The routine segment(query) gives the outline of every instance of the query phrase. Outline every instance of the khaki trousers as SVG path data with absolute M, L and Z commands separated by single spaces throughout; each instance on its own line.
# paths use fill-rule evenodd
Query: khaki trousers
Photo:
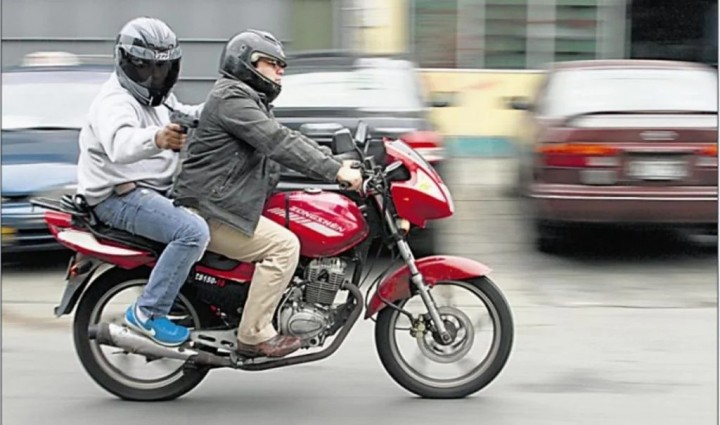
M 273 338 L 277 333 L 272 324 L 272 318 L 281 298 L 295 271 L 299 260 L 300 244 L 297 236 L 284 227 L 264 217 L 261 217 L 253 237 L 249 237 L 232 227 L 211 218 L 208 222 L 210 233 L 210 242 L 208 248 L 211 251 L 239 261 L 256 263 L 247 300 L 242 315 L 237 337 L 242 344 L 255 345 Z

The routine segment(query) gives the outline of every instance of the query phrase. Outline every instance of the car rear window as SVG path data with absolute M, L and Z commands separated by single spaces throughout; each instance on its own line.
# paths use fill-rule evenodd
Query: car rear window
M 84 77 L 79 73 L 75 73 L 74 78 L 70 79 L 59 75 L 55 79 L 50 75 L 38 75 L 41 73 L 27 73 L 23 75 L 17 74 L 3 74 L 2 101 L 2 129 L 12 129 L 40 127 L 80 128 L 83 124 L 91 103 L 100 89 L 102 82 L 107 78 L 107 74 L 101 79 L 94 75 Z
M 560 117 L 578 114 L 607 111 L 718 111 L 717 75 L 713 70 L 683 69 L 584 69 L 582 70 L 562 70 L 555 72 L 549 81 L 544 96 L 539 105 L 542 115 Z
M 322 72 L 307 72 L 283 76 L 282 92 L 274 103 L 276 108 L 344 108 L 385 111 L 413 111 L 422 109 L 422 99 L 417 87 L 415 77 L 406 70 L 399 69 L 366 68 L 353 70 Z

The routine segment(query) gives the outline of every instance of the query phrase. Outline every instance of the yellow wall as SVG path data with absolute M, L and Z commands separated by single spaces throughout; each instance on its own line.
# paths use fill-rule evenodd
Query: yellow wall
M 453 70 L 425 69 L 422 73 L 429 92 L 448 92 L 453 94 L 455 106 L 433 109 L 431 116 L 439 131 L 448 136 L 481 136 L 520 138 L 520 120 L 523 116 L 522 112 L 505 108 L 507 99 L 516 96 L 532 96 L 540 81 L 543 71 Z M 403 53 L 407 51 L 408 44 L 409 0 L 366 0 L 364 4 L 370 8 L 371 18 L 365 23 L 370 26 L 361 28 L 359 49 L 368 53 L 383 54 Z
M 375 0 L 369 3 L 372 8 L 368 13 L 375 15 L 371 20 L 373 26 L 361 28 L 361 33 L 359 49 L 365 52 L 377 54 L 387 54 L 402 53 L 406 51 L 407 45 L 407 35 L 408 31 L 407 26 L 408 21 L 407 16 L 409 9 L 408 0 Z
M 525 71 L 469 70 L 421 70 L 429 92 L 451 92 L 454 98 L 454 106 L 433 109 L 432 118 L 439 131 L 446 135 L 463 136 L 495 136 L 515 138 L 518 134 L 518 128 L 523 112 L 506 108 L 507 99 L 516 96 L 532 97 L 543 75 L 542 71 Z

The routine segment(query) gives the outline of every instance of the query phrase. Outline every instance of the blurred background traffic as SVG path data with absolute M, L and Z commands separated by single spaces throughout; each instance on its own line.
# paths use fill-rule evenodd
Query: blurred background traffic
M 338 125 L 353 129 L 360 118 L 369 122 L 377 138 L 403 136 L 442 171 L 445 157 L 491 158 L 504 174 L 487 177 L 502 180 L 514 194 L 528 197 L 536 247 L 549 251 L 558 249 L 572 224 L 674 224 L 706 234 L 716 228 L 717 147 L 717 1 L 579 0 L 363 0 L 282 0 L 208 4 L 188 0 L 180 6 L 170 1 L 112 3 L 103 1 L 42 2 L 4 0 L 3 5 L 3 144 L 2 229 L 4 253 L 56 247 L 46 230 L 39 211 L 28 204 L 28 197 L 74 191 L 77 133 L 95 92 L 113 69 L 111 54 L 115 31 L 126 21 L 141 14 L 166 19 L 179 35 L 184 53 L 181 76 L 175 92 L 186 103 L 202 102 L 216 76 L 220 49 L 229 36 L 247 27 L 263 28 L 281 37 L 291 58 L 282 95 L 276 102 L 276 114 L 285 123 L 325 143 Z M 435 228 L 413 234 L 415 248 L 425 253 L 435 252 L 440 242 Z M 286 189 L 310 184 L 288 169 Z M 641 59 L 683 61 L 679 63 L 641 63 Z M 642 208 L 646 200 L 654 203 L 660 210 Z
M 30 206 L 29 197 L 74 193 L 78 132 L 93 96 L 111 72 L 114 37 L 124 23 L 139 15 L 164 19 L 177 32 L 184 55 L 176 96 L 185 103 L 202 102 L 216 78 L 221 48 L 230 36 L 248 27 L 270 31 L 284 41 L 289 64 L 274 112 L 282 122 L 325 144 L 338 125 L 354 129 L 360 119 L 369 123 L 374 137 L 402 137 L 435 166 L 448 183 L 455 198 L 457 215 L 411 234 L 417 254 L 463 254 L 490 265 L 516 313 L 520 332 L 516 360 L 494 387 L 504 409 L 490 407 L 483 419 L 518 423 L 607 423 L 614 412 L 613 423 L 712 423 L 716 397 L 717 227 L 718 27 L 717 0 L 270 0 L 220 1 L 2 0 L 2 202 L 3 324 L 18 325 L 17 336 L 24 341 L 26 327 L 52 328 L 51 307 L 60 297 L 65 257 L 48 233 L 39 208 Z M 10 374 L 14 418 L 21 422 L 25 397 L 35 394 Z M 279 190 L 318 185 L 287 169 Z M 681 400 L 679 410 L 662 410 L 654 397 Z M 634 406 L 626 406 L 609 395 L 619 393 L 633 396 Z M 552 394 L 573 394 L 576 405 L 551 398 Z M 458 419 L 474 410 L 454 407 Z M 62 407 L 65 402 L 48 393 L 45 397 Z M 599 400 L 615 409 L 597 410 Z M 549 409 L 533 410 L 538 399 Z M 523 395 L 511 402 L 507 398 L 518 392 Z M 383 395 L 384 386 L 369 392 Z

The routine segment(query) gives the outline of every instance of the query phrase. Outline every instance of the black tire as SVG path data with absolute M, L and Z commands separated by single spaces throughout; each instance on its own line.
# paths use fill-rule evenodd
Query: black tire
M 539 221 L 535 222 L 535 245 L 538 251 L 548 254 L 557 254 L 561 252 L 567 243 L 567 237 L 561 228 Z
M 113 269 L 103 274 L 94 282 L 90 286 L 82 296 L 75 314 L 73 329 L 75 348 L 82 365 L 94 381 L 106 390 L 122 399 L 134 401 L 160 401 L 171 400 L 181 396 L 196 387 L 205 377 L 210 369 L 203 367 L 193 368 L 185 367 L 177 372 L 183 376 L 160 388 L 137 388 L 127 385 L 110 375 L 100 363 L 93 350 L 97 351 L 97 344 L 88 338 L 88 330 L 96 305 L 102 300 L 104 295 L 131 281 L 141 279 L 147 280 L 149 273 L 147 267 L 131 271 L 118 269 Z M 189 309 L 193 309 L 196 316 L 195 327 L 206 326 L 212 321 L 208 308 L 203 308 L 184 288 L 181 290 L 182 298 L 191 305 L 185 307 Z
M 420 382 L 408 373 L 401 364 L 403 360 L 399 358 L 398 350 L 394 345 L 394 324 L 399 313 L 395 309 L 387 307 L 378 313 L 375 331 L 376 348 L 382 364 L 391 377 L 401 386 L 407 390 L 424 398 L 439 399 L 453 399 L 466 397 L 482 389 L 493 381 L 504 367 L 509 357 L 512 347 L 514 335 L 512 314 L 505 298 L 497 287 L 487 277 L 479 277 L 471 280 L 453 283 L 463 283 L 484 295 L 497 313 L 497 319 L 501 327 L 500 337 L 498 340 L 496 353 L 480 376 L 466 383 L 455 387 L 440 388 Z M 397 306 L 403 306 L 407 300 L 396 301 Z

